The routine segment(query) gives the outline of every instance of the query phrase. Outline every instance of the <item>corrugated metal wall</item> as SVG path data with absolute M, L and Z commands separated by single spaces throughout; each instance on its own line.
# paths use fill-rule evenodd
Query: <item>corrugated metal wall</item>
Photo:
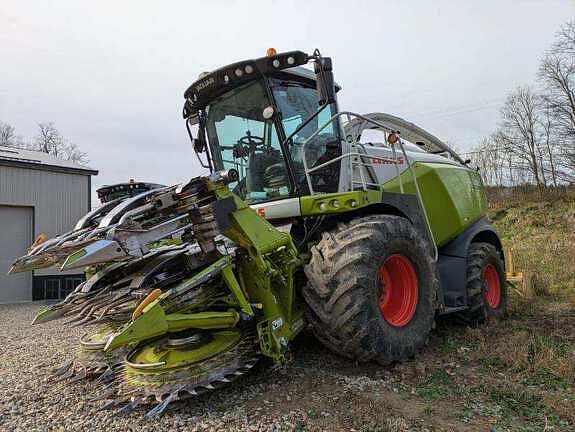
M 14 167 L 0 165 L 0 204 L 34 206 L 34 237 L 43 231 L 49 238 L 71 229 L 79 218 L 89 211 L 89 197 L 90 177 L 86 175 L 72 174 Z M 37 274 L 57 274 L 56 270 L 48 270 L 34 273 Z M 1 230 L 7 227 L 0 227 Z

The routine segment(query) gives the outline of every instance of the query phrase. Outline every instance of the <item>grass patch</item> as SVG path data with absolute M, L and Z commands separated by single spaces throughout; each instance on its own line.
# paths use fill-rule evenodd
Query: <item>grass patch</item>
M 542 397 L 531 393 L 523 389 L 511 388 L 508 386 L 498 388 L 492 388 L 489 397 L 490 395 L 491 400 L 500 406 L 503 410 L 505 414 L 512 416 L 519 416 L 531 420 L 540 418 L 546 410 L 545 406 L 542 402 Z
M 561 390 L 568 390 L 571 386 L 569 382 L 565 379 L 558 376 L 548 369 L 546 368 L 542 368 L 537 370 L 533 373 L 526 376 L 521 381 L 522 384 L 529 386 L 537 386 L 543 389 L 548 390 L 556 391 Z
M 416 388 L 416 394 L 428 401 L 433 401 L 448 396 L 449 392 L 449 387 L 454 384 L 453 379 L 445 370 L 440 369 L 434 371 L 426 376 L 422 384 Z
M 558 426 L 562 428 L 568 426 L 568 422 L 561 419 L 557 412 L 546 404 L 544 398 L 541 394 L 532 392 L 523 388 L 515 386 L 504 386 L 506 387 L 493 388 L 490 393 L 490 399 L 502 409 L 502 420 L 504 424 L 514 425 L 518 416 L 522 421 L 527 421 L 529 426 L 527 426 L 522 430 L 543 430 L 551 427 Z

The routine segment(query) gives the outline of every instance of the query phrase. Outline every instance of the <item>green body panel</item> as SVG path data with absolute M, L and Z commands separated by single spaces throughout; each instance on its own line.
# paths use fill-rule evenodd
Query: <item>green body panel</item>
M 160 303 L 160 299 L 157 299 L 146 307 L 143 314 L 126 324 L 122 329 L 110 337 L 105 347 L 106 352 L 122 346 L 139 342 L 171 332 L 177 332 L 188 329 L 214 329 L 229 328 L 235 326 L 239 320 L 239 314 L 234 310 L 223 312 L 212 311 L 193 313 L 189 314 L 181 313 L 166 314 Z
M 174 368 L 183 367 L 206 360 L 221 352 L 225 351 L 239 342 L 240 338 L 240 332 L 234 329 L 210 332 L 210 340 L 206 343 L 200 344 L 193 350 L 183 350 L 163 345 L 158 345 L 150 344 L 145 346 L 129 358 L 129 367 L 138 370 L 138 375 L 134 374 L 130 377 L 137 381 L 139 374 L 151 374 L 168 369 Z M 152 368 L 148 365 L 154 365 Z
M 365 207 L 369 205 L 381 202 L 381 191 L 375 190 L 369 190 L 365 191 L 356 191 L 322 194 L 306 196 L 300 198 L 301 215 L 304 216 L 345 213 Z
M 484 214 L 486 207 L 486 199 L 482 182 L 479 173 L 469 169 L 448 164 L 416 162 L 412 166 L 417 179 L 423 202 L 429 221 L 434 240 L 437 246 L 442 246 L 462 232 L 468 226 L 477 220 Z M 411 173 L 405 170 L 401 176 L 405 193 L 412 194 L 416 193 Z M 400 181 L 396 178 L 382 185 L 385 192 L 400 192 Z
M 80 338 L 80 346 L 82 350 L 101 350 L 105 346 L 108 338 L 118 329 L 108 323 L 99 327 L 95 332 L 91 333 L 87 333 Z
M 294 272 L 301 264 L 297 251 L 289 234 L 279 231 L 269 222 L 259 215 L 225 187 L 218 187 L 214 190 L 219 199 L 233 197 L 237 208 L 230 216 L 231 226 L 224 234 L 247 251 L 247 256 L 239 257 L 237 269 L 240 285 L 252 303 L 262 304 L 263 318 L 258 324 L 258 335 L 262 352 L 277 361 L 281 361 L 289 343 L 303 327 L 303 310 L 295 301 Z
M 234 273 L 230 264 L 221 270 L 222 275 L 226 284 L 232 293 L 235 299 L 241 308 L 243 312 L 248 315 L 253 316 L 254 312 L 251 306 Z
M 233 196 L 237 209 L 229 215 L 231 226 L 224 234 L 247 251 L 247 255 L 241 256 L 238 260 L 237 269 L 240 285 L 251 303 L 258 303 L 262 305 L 263 317 L 258 323 L 258 334 L 262 352 L 277 361 L 281 361 L 289 343 L 304 327 L 303 307 L 295 300 L 294 273 L 301 264 L 301 260 L 290 235 L 276 229 L 272 224 L 262 217 L 224 186 L 216 185 L 215 192 L 219 200 Z
M 56 308 L 52 305 L 42 309 L 37 313 L 32 322 L 32 324 L 38 324 L 62 317 L 66 311 L 64 308 Z
M 235 326 L 239 320 L 239 314 L 235 311 L 231 310 L 223 312 L 214 311 L 200 312 L 191 314 L 179 313 L 175 313 L 167 315 L 166 318 L 168 325 L 168 332 L 176 332 L 192 328 L 197 329 L 214 329 L 229 328 Z
M 168 332 L 169 328 L 164 309 L 159 305 L 159 299 L 157 299 L 147 306 L 139 317 L 127 323 L 116 333 L 109 338 L 104 349 L 106 351 L 110 351 L 130 344 L 135 343 L 162 335 Z

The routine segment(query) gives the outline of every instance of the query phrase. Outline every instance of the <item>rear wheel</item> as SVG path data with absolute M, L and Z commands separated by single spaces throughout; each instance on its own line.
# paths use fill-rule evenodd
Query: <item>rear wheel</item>
M 308 318 L 318 339 L 336 353 L 362 361 L 376 360 L 381 363 L 406 360 L 423 348 L 434 323 L 437 282 L 435 266 L 425 240 L 406 218 L 388 215 L 379 215 L 360 218 L 346 224 L 341 224 L 332 231 L 324 233 L 320 242 L 312 248 L 312 256 L 305 270 L 308 282 L 302 293 L 308 305 Z
M 472 243 L 469 248 L 467 262 L 467 287 L 468 304 L 469 308 L 458 315 L 467 322 L 472 324 L 480 322 L 491 316 L 500 318 L 505 315 L 507 304 L 507 294 L 504 264 L 499 252 L 494 246 L 488 243 L 477 242 L 479 243 Z

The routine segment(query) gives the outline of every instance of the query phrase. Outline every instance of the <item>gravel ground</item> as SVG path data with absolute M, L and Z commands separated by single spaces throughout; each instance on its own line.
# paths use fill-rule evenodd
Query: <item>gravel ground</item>
M 451 417 L 430 416 L 424 402 L 415 396 L 415 390 L 402 382 L 406 375 L 422 373 L 426 367 L 414 361 L 391 369 L 372 365 L 359 366 L 330 353 L 308 334 L 302 335 L 294 348 L 292 361 L 281 370 L 273 370 L 265 362 L 256 367 L 251 374 L 216 392 L 172 404 L 161 418 L 153 420 L 144 419 L 145 409 L 139 409 L 127 414 L 119 414 L 116 410 L 102 409 L 103 402 L 90 402 L 91 384 L 83 382 L 70 384 L 45 381 L 51 369 L 69 358 L 68 352 L 82 333 L 82 329 L 62 329 L 57 321 L 30 327 L 31 319 L 42 305 L 36 304 L 0 305 L 0 339 L 3 343 L 0 360 L 0 430 L 32 431 L 41 430 L 136 430 L 140 431 L 176 430 L 199 431 L 242 430 L 276 431 L 291 430 L 405 431 L 446 430 L 489 430 L 483 427 L 476 429 Z M 449 413 L 449 402 L 436 405 L 438 412 Z

